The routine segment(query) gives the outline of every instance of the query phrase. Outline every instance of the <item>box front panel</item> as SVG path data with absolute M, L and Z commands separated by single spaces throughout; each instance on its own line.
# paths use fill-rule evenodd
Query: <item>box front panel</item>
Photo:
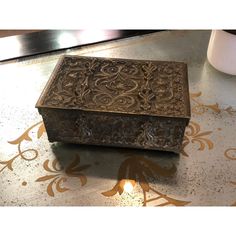
M 173 151 L 178 153 L 181 149 L 182 141 L 187 120 L 176 118 L 142 116 L 124 115 L 108 113 L 101 113 L 87 112 L 75 110 L 66 110 L 66 111 L 54 109 L 44 109 L 41 111 L 48 135 L 49 141 L 59 141 L 84 144 L 103 145 L 147 149 Z

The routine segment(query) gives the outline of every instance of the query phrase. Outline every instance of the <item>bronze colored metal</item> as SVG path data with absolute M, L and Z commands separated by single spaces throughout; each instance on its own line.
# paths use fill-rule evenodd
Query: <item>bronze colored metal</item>
M 79 56 L 64 56 L 59 61 L 52 75 L 40 97 L 36 105 L 43 118 L 49 141 L 58 141 L 85 144 L 115 146 L 180 152 L 185 128 L 188 124 L 190 117 L 190 108 L 187 73 L 187 64 L 180 62 L 150 61 L 107 58 L 81 57 Z

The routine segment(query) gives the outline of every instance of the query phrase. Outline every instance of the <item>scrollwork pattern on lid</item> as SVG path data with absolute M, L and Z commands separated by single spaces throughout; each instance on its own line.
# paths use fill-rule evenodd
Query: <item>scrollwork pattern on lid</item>
M 138 61 L 119 59 L 112 59 L 81 57 L 65 57 L 57 72 L 43 100 L 43 105 L 52 106 L 60 108 L 73 108 L 91 110 L 118 112 L 124 112 L 141 114 L 184 116 L 187 112 L 185 101 L 185 92 L 186 81 L 184 64 L 175 62 Z

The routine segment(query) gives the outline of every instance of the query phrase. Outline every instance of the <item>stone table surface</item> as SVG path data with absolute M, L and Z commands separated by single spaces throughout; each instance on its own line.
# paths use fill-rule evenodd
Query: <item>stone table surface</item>
M 206 56 L 211 31 L 165 31 L 161 32 L 74 49 L 61 52 L 8 62 L 0 64 L 0 205 L 5 206 L 121 206 L 210 206 L 230 206 L 236 204 L 236 134 L 235 130 L 236 114 L 236 77 L 224 74 L 214 69 L 208 62 Z M 65 54 L 91 56 L 153 60 L 182 61 L 188 63 L 188 68 L 192 117 L 188 127 L 186 128 L 181 155 L 165 152 L 136 150 L 74 145 L 58 143 L 49 143 L 42 120 L 35 106 L 37 100 L 60 56 Z M 129 180 L 131 170 L 135 175 L 135 179 Z

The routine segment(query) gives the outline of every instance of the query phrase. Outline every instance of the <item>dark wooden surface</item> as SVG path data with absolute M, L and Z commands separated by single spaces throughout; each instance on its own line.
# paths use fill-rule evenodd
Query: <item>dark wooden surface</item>
M 86 45 L 107 41 L 123 38 L 146 34 L 156 32 L 159 30 L 42 30 L 42 31 L 8 37 L 0 38 L 0 47 L 1 51 L 0 56 L 0 62 L 18 58 L 41 54 L 70 48 L 79 47 Z

